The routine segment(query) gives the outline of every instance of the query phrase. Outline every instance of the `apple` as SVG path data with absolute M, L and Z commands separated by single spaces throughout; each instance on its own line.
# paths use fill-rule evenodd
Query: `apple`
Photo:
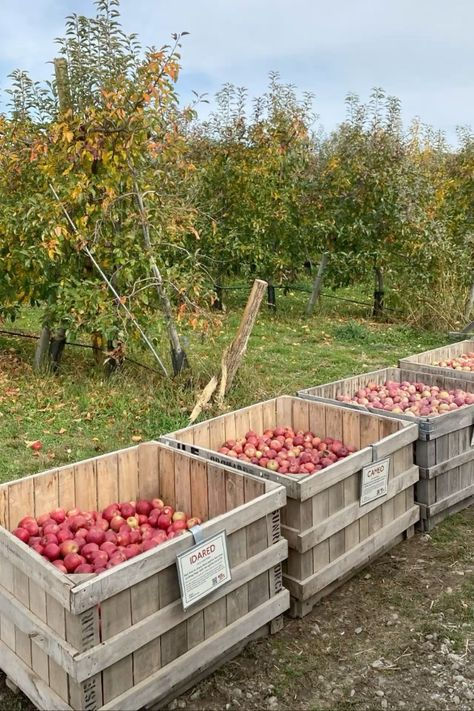
M 173 515 L 175 511 L 173 507 L 168 505 L 169 506 L 164 506 L 162 510 L 162 513 L 172 518 Z
M 134 516 L 136 512 L 135 506 L 128 502 L 125 502 L 119 505 L 120 511 L 121 514 L 124 519 L 128 519 L 130 517 Z
M 158 528 L 165 530 L 171 525 L 171 516 L 164 513 L 164 509 L 163 508 L 163 512 L 158 519 L 157 524 Z
M 156 547 L 158 545 L 158 541 L 154 539 L 150 538 L 150 539 L 145 540 L 142 545 L 142 548 L 144 552 Z
M 64 522 L 66 518 L 66 513 L 64 509 L 62 508 L 58 508 L 54 510 L 49 514 L 51 518 L 52 519 L 58 524 L 60 524 Z
M 155 498 L 151 500 L 151 502 L 153 509 L 163 509 L 164 505 L 164 501 L 159 498 Z
M 183 520 L 185 521 L 187 520 L 187 516 L 185 512 L 181 511 L 175 511 L 172 516 L 172 521 L 174 522 L 179 520 Z
M 141 551 L 141 547 L 136 543 L 130 543 L 130 544 L 126 546 L 124 553 L 127 559 L 134 557 L 142 552 Z
M 187 525 L 186 520 L 180 519 L 178 519 L 172 523 L 172 530 L 176 532 L 176 531 L 181 530 L 187 530 Z
M 59 547 L 60 551 L 60 554 L 64 557 L 69 554 L 79 553 L 79 544 L 74 540 L 68 539 L 60 543 Z
M 39 516 L 36 519 L 38 526 L 42 527 L 46 522 L 54 519 L 50 519 L 50 515 L 48 514 L 43 514 Z M 28 519 L 32 517 L 27 517 Z
M 110 520 L 110 527 L 113 531 L 118 532 L 121 526 L 126 523 L 124 518 L 121 515 L 117 514 Z
M 64 565 L 68 573 L 74 572 L 76 568 L 80 565 L 86 563 L 85 558 L 77 553 L 68 553 L 64 558 Z
M 192 517 L 187 520 L 187 526 L 188 530 L 192 528 L 197 525 L 200 525 L 202 522 L 201 518 L 197 517 Z
M 105 541 L 105 542 L 101 544 L 99 550 L 105 552 L 110 557 L 117 549 L 117 545 L 111 541 Z
M 138 522 L 138 518 L 135 516 L 129 516 L 126 521 L 126 522 L 130 529 L 131 528 L 137 528 L 139 524 Z
M 118 504 L 113 503 L 115 504 L 111 504 L 104 509 L 103 509 L 102 513 L 102 517 L 108 521 L 110 524 L 110 522 L 114 516 L 118 515 L 119 511 L 119 507 Z
M 98 546 L 105 541 L 105 532 L 101 528 L 97 527 L 91 527 L 87 533 L 85 539 L 88 544 L 97 544 Z
M 96 520 L 96 527 L 101 528 L 104 532 L 108 530 L 109 528 L 109 522 L 104 518 L 100 516 L 98 516 Z
M 59 544 L 67 540 L 71 540 L 74 538 L 74 534 L 69 530 L 65 528 L 60 530 L 59 530 L 56 537 Z
M 93 559 L 93 555 L 91 554 L 98 552 L 99 548 L 98 544 L 94 542 L 95 543 L 86 543 L 86 545 L 84 545 L 80 551 L 81 555 L 83 555 L 87 562 L 89 562 Z
M 52 561 L 52 565 L 54 565 L 60 572 L 64 573 L 68 573 L 68 571 L 64 564 L 62 560 L 58 559 Z
M 137 502 L 136 507 L 136 513 L 148 516 L 153 507 L 151 502 L 146 500 L 142 500 Z
M 77 515 L 72 517 L 70 521 L 70 527 L 73 532 L 77 532 L 80 528 L 85 528 L 85 524 L 87 523 L 87 520 L 83 515 L 79 514 Z
M 95 567 L 92 565 L 85 563 L 80 565 L 74 570 L 74 574 L 82 574 L 91 573 L 95 572 Z
M 122 531 L 117 534 L 117 545 L 120 546 L 128 546 L 130 543 L 130 536 L 128 532 L 129 531 Z
M 30 547 L 36 552 L 41 555 L 43 555 L 44 549 L 45 548 L 40 542 L 36 542 L 32 544 L 30 543 Z M 54 544 L 46 544 L 49 545 L 56 545 Z

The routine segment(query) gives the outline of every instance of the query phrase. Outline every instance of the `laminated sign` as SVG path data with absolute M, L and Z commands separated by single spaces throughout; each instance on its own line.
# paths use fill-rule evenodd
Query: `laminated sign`
M 182 598 L 183 608 L 185 610 L 223 585 L 231 580 L 231 574 L 227 548 L 226 533 L 223 531 L 199 543 L 177 557 L 177 568 Z
M 362 469 L 360 503 L 361 506 L 386 495 L 388 490 L 388 479 L 389 475 L 390 459 L 389 458 L 370 464 Z

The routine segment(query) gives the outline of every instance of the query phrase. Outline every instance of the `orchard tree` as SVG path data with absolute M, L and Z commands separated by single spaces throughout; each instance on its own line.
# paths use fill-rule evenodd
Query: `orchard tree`
M 179 110 L 175 87 L 179 71 L 180 36 L 175 36 L 173 46 L 142 51 L 134 35 L 124 35 L 119 22 L 118 0 L 98 0 L 96 18 L 68 17 L 65 37 L 59 41 L 61 59 L 55 62 L 55 80 L 41 90 L 22 75 L 22 82 L 15 80 L 12 89 L 12 117 L 2 119 L 7 128 L 2 137 L 9 177 L 16 174 L 19 207 L 11 211 L 2 228 L 10 235 L 9 242 L 19 262 L 26 253 L 38 254 L 29 276 L 34 285 L 23 299 L 46 304 L 44 315 L 46 329 L 56 322 L 64 329 L 103 333 L 106 340 L 123 339 L 130 322 L 121 314 L 123 303 L 141 320 L 155 319 L 157 306 L 160 310 L 171 348 L 173 373 L 177 374 L 188 364 L 176 327 L 175 309 L 190 311 L 205 296 L 196 247 L 189 235 L 198 236 L 194 227 L 195 213 L 186 188 L 194 169 L 188 155 L 185 126 L 193 117 L 192 109 Z M 84 248 L 92 254 L 103 275 L 93 268 Z M 26 244 L 15 246 L 15 234 L 22 233 Z M 105 276 L 121 299 L 112 297 L 104 278 Z M 10 288 L 15 288 L 15 273 L 8 269 Z
M 208 120 L 197 127 L 193 136 L 196 163 L 199 173 L 199 205 L 206 208 L 203 217 L 203 242 L 216 282 L 228 274 L 247 276 L 251 273 L 267 280 L 271 284 L 286 281 L 300 270 L 310 251 L 306 192 L 310 175 L 313 148 L 312 123 L 312 96 L 306 95 L 300 100 L 294 88 L 281 83 L 277 74 L 271 74 L 268 91 L 254 101 L 251 110 L 246 90 L 230 85 L 224 86 L 217 96 L 217 109 Z

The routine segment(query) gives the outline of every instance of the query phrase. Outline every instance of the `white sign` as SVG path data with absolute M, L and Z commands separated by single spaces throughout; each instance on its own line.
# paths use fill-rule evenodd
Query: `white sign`
M 388 490 L 388 483 L 390 460 L 388 458 L 374 463 L 367 466 L 362 469 L 360 505 L 366 504 L 378 498 L 385 496 Z
M 231 580 L 231 574 L 227 550 L 226 533 L 223 531 L 199 543 L 177 557 L 177 568 L 182 598 L 183 608 L 185 610 L 223 585 Z

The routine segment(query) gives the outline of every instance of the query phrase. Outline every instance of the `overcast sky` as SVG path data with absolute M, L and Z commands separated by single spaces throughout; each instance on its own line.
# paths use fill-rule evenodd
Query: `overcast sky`
M 252 94 L 263 93 L 270 69 L 279 71 L 283 80 L 315 93 L 315 108 L 324 127 L 329 130 L 344 118 L 344 98 L 347 92 L 357 92 L 365 101 L 372 86 L 380 86 L 401 99 L 406 120 L 416 116 L 445 132 L 449 140 L 454 142 L 456 125 L 473 125 L 474 0 L 121 0 L 124 30 L 137 32 L 143 44 L 160 45 L 168 41 L 172 32 L 190 31 L 183 42 L 181 92 L 187 99 L 191 89 L 212 95 L 226 80 L 247 87 Z M 6 87 L 8 73 L 17 67 L 27 69 L 35 79 L 48 78 L 51 70 L 47 63 L 55 54 L 54 38 L 63 33 L 65 15 L 75 12 L 88 15 L 94 14 L 92 0 L 0 0 L 0 85 Z

